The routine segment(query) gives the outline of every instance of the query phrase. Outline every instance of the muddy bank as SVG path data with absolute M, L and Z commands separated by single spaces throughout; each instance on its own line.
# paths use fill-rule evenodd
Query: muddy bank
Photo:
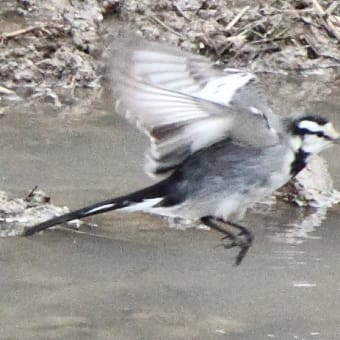
M 93 57 L 98 47 L 99 29 L 104 19 L 104 15 L 110 8 L 101 5 L 96 1 L 74 2 L 49 0 L 45 1 L 33 1 L 5 2 L 0 14 L 1 35 L 0 66 L 0 86 L 15 92 L 5 94 L 3 103 L 8 104 L 8 102 L 26 98 L 46 101 L 56 107 L 60 107 L 64 104 L 71 104 L 75 101 L 74 90 L 78 88 L 91 88 L 98 89 L 100 76 L 97 63 Z
M 113 40 L 122 26 L 148 39 L 161 41 L 208 56 L 234 67 L 246 67 L 256 71 L 269 72 L 306 71 L 313 72 L 323 69 L 338 69 L 340 65 L 339 43 L 340 35 L 340 7 L 331 1 L 307 1 L 239 2 L 219 0 L 209 1 L 199 0 L 155 1 L 147 0 L 137 1 L 109 0 L 65 1 L 47 0 L 43 1 L 21 0 L 16 2 L 3 1 L 0 11 L 0 94 L 2 98 L 1 105 L 6 106 L 13 102 L 30 99 L 47 103 L 57 108 L 76 102 L 78 97 L 75 93 L 76 88 L 88 88 L 98 90 L 101 86 L 102 69 L 99 56 L 105 47 L 104 41 Z

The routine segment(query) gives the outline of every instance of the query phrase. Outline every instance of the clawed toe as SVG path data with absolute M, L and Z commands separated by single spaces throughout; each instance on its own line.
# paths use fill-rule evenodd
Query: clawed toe
M 239 233 L 237 237 L 235 235 L 235 237 L 232 241 L 228 243 L 224 243 L 223 246 L 226 249 L 230 249 L 235 247 L 239 247 L 241 249 L 240 250 L 237 256 L 236 255 L 235 264 L 236 266 L 240 264 L 247 253 L 252 244 L 253 240 L 253 236 L 250 232 L 245 234 L 243 232 Z M 221 239 L 226 239 L 231 238 L 228 236 L 226 236 Z
M 237 256 L 236 257 L 235 262 L 235 266 L 237 266 L 240 264 L 247 253 L 252 244 L 253 240 L 253 237 L 249 238 L 245 238 L 247 239 L 243 240 L 242 244 L 239 244 L 240 250 Z
M 217 245 L 217 247 L 223 246 L 226 249 L 230 249 L 239 246 L 240 250 L 236 257 L 235 262 L 235 266 L 239 265 L 242 261 L 247 253 L 253 242 L 254 238 L 252 232 L 247 229 L 247 228 L 240 225 L 232 222 L 226 221 L 209 216 L 208 216 L 201 219 L 202 222 L 208 226 L 218 231 L 223 234 L 222 241 L 227 240 L 228 242 Z M 234 233 L 225 228 L 220 225 L 221 223 L 229 225 L 238 230 L 238 232 Z

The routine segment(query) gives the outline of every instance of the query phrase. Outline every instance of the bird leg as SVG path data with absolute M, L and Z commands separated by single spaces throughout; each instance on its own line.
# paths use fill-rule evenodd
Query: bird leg
M 235 265 L 239 265 L 247 253 L 249 249 L 252 244 L 254 237 L 251 231 L 245 227 L 233 222 L 227 221 L 222 220 L 222 219 L 211 216 L 208 216 L 201 218 L 201 222 L 213 229 L 218 231 L 224 235 L 223 240 L 228 239 L 231 241 L 227 244 L 223 244 L 223 248 L 229 249 L 235 247 L 239 247 L 240 249 L 235 261 Z M 231 226 L 239 231 L 237 234 L 221 226 L 220 224 L 227 225 Z

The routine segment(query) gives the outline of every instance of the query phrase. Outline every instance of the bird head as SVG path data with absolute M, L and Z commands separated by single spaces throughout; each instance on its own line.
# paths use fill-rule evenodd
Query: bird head
M 296 119 L 291 122 L 290 127 L 292 138 L 291 145 L 295 151 L 300 150 L 304 151 L 307 154 L 316 154 L 326 149 L 334 144 L 340 144 L 340 133 L 336 130 L 331 122 L 327 119 L 323 117 L 317 116 L 303 116 Z

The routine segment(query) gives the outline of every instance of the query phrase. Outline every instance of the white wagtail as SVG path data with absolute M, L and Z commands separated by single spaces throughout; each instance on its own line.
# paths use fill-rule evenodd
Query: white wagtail
M 282 118 L 272 112 L 265 97 L 263 89 L 254 74 L 236 69 L 223 69 L 205 57 L 184 52 L 177 49 L 132 38 L 115 41 L 109 54 L 110 76 L 116 110 L 134 124 L 150 138 L 151 145 L 146 155 L 146 172 L 152 175 L 164 177 L 161 181 L 151 186 L 127 195 L 106 200 L 49 220 L 25 230 L 24 235 L 28 235 L 68 221 L 114 210 L 127 211 L 140 211 L 167 216 L 196 220 L 224 234 L 224 238 L 229 238 L 226 248 L 236 246 L 241 247 L 236 259 L 236 264 L 240 263 L 247 252 L 253 240 L 252 232 L 233 221 L 241 217 L 249 206 L 271 194 L 304 168 L 310 157 L 337 142 L 340 136 L 327 119 L 319 116 L 305 116 Z M 236 228 L 232 233 L 230 226 Z

